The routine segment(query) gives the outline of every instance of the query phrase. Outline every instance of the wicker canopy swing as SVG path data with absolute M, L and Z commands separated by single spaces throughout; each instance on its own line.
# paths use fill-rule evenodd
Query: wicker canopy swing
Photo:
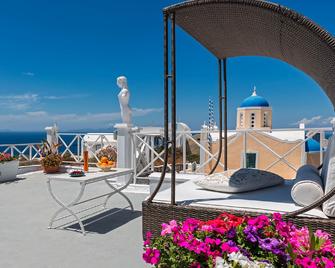
M 283 6 L 259 0 L 193 0 L 168 7 L 163 10 L 164 22 L 164 126 L 165 145 L 164 164 L 160 180 L 154 192 L 142 205 L 143 209 L 143 234 L 150 230 L 155 234 L 159 233 L 161 223 L 174 219 L 181 220 L 191 217 L 202 219 L 214 218 L 224 211 L 239 215 L 243 214 L 256 215 L 260 213 L 245 211 L 191 206 L 177 205 L 175 200 L 176 182 L 176 44 L 175 26 L 177 25 L 185 31 L 211 52 L 218 60 L 219 82 L 219 113 L 220 149 L 217 161 L 210 173 L 214 172 L 220 158 L 222 150 L 222 139 L 224 142 L 225 168 L 227 168 L 227 81 L 226 71 L 227 58 L 241 56 L 263 56 L 275 58 L 294 66 L 307 74 L 319 84 L 334 105 L 335 101 L 335 39 L 326 31 L 307 18 Z M 335 194 L 335 188 L 320 200 L 311 205 L 296 211 L 286 214 L 285 217 L 299 226 L 306 225 L 313 229 L 322 228 L 335 236 L 335 219 L 325 219 L 306 217 L 301 214 L 321 205 L 325 201 Z M 169 145 L 172 149 L 171 186 L 171 200 L 170 204 L 153 201 L 164 180 L 167 167 Z M 169 137 L 169 88 L 171 84 L 171 137 Z M 222 122 L 224 117 L 224 127 Z

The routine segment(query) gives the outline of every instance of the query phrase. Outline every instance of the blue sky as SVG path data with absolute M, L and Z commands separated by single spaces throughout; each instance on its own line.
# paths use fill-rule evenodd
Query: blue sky
M 63 0 L 54 1 L 34 0 L 2 1 L 0 8 L 0 130 L 42 130 L 46 126 L 57 122 L 62 130 L 107 128 L 120 121 L 119 110 L 117 99 L 118 89 L 115 82 L 119 75 L 127 75 L 131 94 L 131 105 L 134 109 L 134 123 L 139 126 L 162 125 L 163 119 L 162 107 L 163 103 L 162 19 L 161 8 L 180 1 L 156 0 L 139 1 L 135 0 L 119 1 L 99 0 L 95 1 Z M 301 119 L 309 126 L 329 126 L 329 120 L 333 115 L 332 105 L 318 85 L 310 78 L 296 69 L 282 62 L 272 59 L 255 57 L 229 59 L 228 64 L 229 110 L 229 128 L 235 128 L 236 109 L 243 99 L 251 94 L 253 85 L 257 86 L 258 94 L 265 97 L 273 108 L 273 127 L 294 127 Z M 215 98 L 217 90 L 217 61 L 213 56 L 182 31 L 178 29 L 178 120 L 184 121 L 194 129 L 198 129 L 208 116 L 208 97 Z M 291 0 L 279 0 L 275 2 L 289 7 L 305 15 L 334 34 L 335 30 L 334 16 L 335 4 L 334 0 L 323 0 L 316 6 L 314 0 L 295 1 Z

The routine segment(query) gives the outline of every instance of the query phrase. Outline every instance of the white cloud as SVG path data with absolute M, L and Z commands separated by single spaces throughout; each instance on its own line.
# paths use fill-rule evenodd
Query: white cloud
M 74 94 L 70 95 L 58 95 L 60 96 L 52 95 L 44 96 L 40 97 L 43 99 L 50 100 L 56 100 L 71 99 L 75 99 L 89 97 L 89 95 L 87 94 Z
M 45 111 L 31 111 L 28 112 L 17 114 L 0 115 L 0 126 L 5 129 L 20 130 L 41 130 L 50 125 L 56 123 L 64 130 L 78 129 L 85 128 L 102 128 L 109 127 L 113 122 L 120 121 L 121 117 L 119 112 L 105 113 L 87 113 L 83 114 L 77 113 L 55 114 L 50 114 Z M 162 112 L 162 108 L 149 108 L 145 109 L 139 108 L 133 108 L 133 117 L 142 117 L 150 114 Z
M 35 73 L 31 72 L 22 72 L 22 75 L 29 76 L 35 76 Z
M 30 108 L 33 104 L 37 102 L 38 98 L 38 94 L 30 94 L 26 93 L 28 94 L 14 95 L 0 95 L 0 105 L 2 108 L 14 110 L 24 110 Z
M 30 93 L 25 93 L 27 94 L 9 95 L 0 95 L 0 104 L 1 108 L 2 108 L 19 111 L 27 110 L 39 103 L 43 102 L 43 100 L 55 100 L 73 99 L 84 98 L 90 96 L 87 94 L 83 94 L 61 95 L 41 95 Z
M 327 126 L 331 125 L 333 120 L 334 120 L 334 117 L 324 117 L 320 115 L 319 115 L 308 118 L 304 118 L 290 125 L 298 125 L 302 123 L 306 125 L 307 126 L 313 125 L 314 126 Z
M 48 115 L 47 112 L 43 111 L 36 111 L 32 112 L 27 112 L 26 114 L 27 116 L 36 117 L 43 116 L 41 117 L 46 116 Z

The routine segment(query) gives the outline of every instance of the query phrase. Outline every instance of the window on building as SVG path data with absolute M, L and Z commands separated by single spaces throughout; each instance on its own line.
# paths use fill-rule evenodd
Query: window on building
M 251 113 L 251 120 L 250 124 L 252 128 L 254 128 L 255 120 L 255 113 Z
M 267 113 L 264 113 L 263 120 L 263 126 L 266 127 L 268 126 L 268 117 Z
M 243 124 L 243 113 L 240 113 L 240 125 L 242 128 Z
M 245 158 L 246 164 L 246 168 L 256 168 L 257 158 L 257 153 L 246 153 Z

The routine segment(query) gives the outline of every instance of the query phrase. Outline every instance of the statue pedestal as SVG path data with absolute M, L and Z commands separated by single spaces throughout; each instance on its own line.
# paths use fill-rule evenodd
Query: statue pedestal
M 133 145 L 131 136 L 132 126 L 127 124 L 121 123 L 123 124 L 117 124 L 114 126 L 117 130 L 117 167 L 120 168 L 132 168 L 134 167 L 133 162 L 134 162 L 133 149 Z M 121 183 L 125 183 L 127 178 L 123 176 L 118 178 L 118 182 Z

